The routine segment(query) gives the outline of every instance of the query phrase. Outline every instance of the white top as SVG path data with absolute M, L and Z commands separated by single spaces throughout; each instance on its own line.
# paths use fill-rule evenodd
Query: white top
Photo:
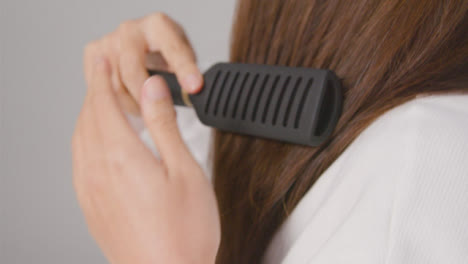
M 367 128 L 325 172 L 303 198 L 274 238 L 267 252 L 265 263 L 271 264 L 334 263 L 396 263 L 427 264 L 431 263 L 468 264 L 468 95 L 448 96 L 436 96 L 416 99 L 392 110 L 382 116 Z
M 468 264 L 468 95 L 444 95 L 419 98 L 397 107 L 383 115 L 367 128 L 325 172 L 303 198 L 275 236 L 266 253 L 265 264 L 294 264 L 311 263 L 315 264 L 354 263 L 364 264 L 393 263 L 427 264 L 431 263 Z M 208 149 L 209 129 L 201 125 L 193 113 L 178 111 L 179 125 L 184 138 L 199 162 L 206 164 Z

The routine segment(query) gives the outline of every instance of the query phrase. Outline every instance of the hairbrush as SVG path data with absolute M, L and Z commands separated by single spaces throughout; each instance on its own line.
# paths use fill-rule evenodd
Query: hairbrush
M 161 71 L 149 71 L 150 75 L 161 75 L 168 84 L 175 105 L 193 107 L 200 121 L 204 124 L 224 131 L 259 137 L 308 146 L 317 146 L 324 142 L 332 133 L 340 116 L 342 107 L 341 81 L 331 70 L 255 64 L 227 63 L 219 63 L 214 65 L 203 74 L 204 80 L 204 85 L 200 93 L 189 95 L 182 90 L 174 74 Z

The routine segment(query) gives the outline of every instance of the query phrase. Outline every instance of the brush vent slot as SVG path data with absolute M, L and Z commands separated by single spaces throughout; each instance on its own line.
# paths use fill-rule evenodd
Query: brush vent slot
M 293 104 L 298 88 L 302 81 L 302 77 L 299 77 L 296 82 L 294 87 L 292 91 L 292 93 L 288 99 L 288 103 L 286 109 L 286 110 L 283 121 L 283 127 L 287 127 L 291 118 L 290 116 L 291 108 Z
M 291 79 L 291 76 L 288 76 L 283 86 L 279 88 L 281 88 L 281 89 L 279 97 L 276 101 L 276 105 L 274 107 L 274 114 L 272 123 L 274 127 L 276 125 L 276 121 L 281 107 L 282 101 L 284 97 L 286 90 L 289 89 L 288 86 Z
M 247 88 L 249 88 L 246 99 L 245 103 L 243 105 L 243 110 L 241 118 L 241 120 L 245 120 L 247 112 L 247 111 L 251 97 L 252 93 L 254 90 L 254 88 L 257 83 L 259 78 L 259 74 L 256 74 L 251 85 Z
M 334 90 L 332 87 L 331 81 L 327 81 L 327 88 L 325 92 L 320 111 L 319 118 L 317 122 L 317 125 L 314 131 L 314 136 L 320 136 L 324 133 L 328 126 L 331 118 L 332 117 L 333 105 L 333 100 L 336 95 Z
M 215 117 L 217 115 L 220 103 L 223 93 L 227 90 L 226 88 L 226 84 L 230 77 L 231 73 L 232 72 L 228 71 L 227 72 L 224 76 L 223 81 L 219 88 L 218 87 L 218 92 L 216 98 L 216 102 L 214 108 L 214 113 Z
M 239 107 L 239 101 L 241 97 L 242 93 L 245 89 L 244 87 L 249 79 L 250 75 L 250 73 L 246 73 L 244 76 L 244 77 L 241 84 L 238 89 L 236 98 L 234 102 L 234 108 L 232 112 L 231 118 L 235 119 L 237 115 L 237 111 Z
M 303 110 L 306 99 L 311 90 L 311 87 L 313 83 L 313 79 L 311 77 L 307 83 L 304 90 L 303 89 L 302 96 L 298 99 L 300 99 L 299 107 L 298 108 L 295 117 L 294 128 L 297 129 L 298 129 L 300 124 L 302 113 L 303 115 Z
M 230 86 L 229 84 L 229 88 L 227 92 L 227 97 L 222 101 L 222 105 L 224 105 L 223 114 L 223 115 L 221 116 L 226 117 L 227 111 L 230 104 L 231 98 L 233 91 L 237 88 L 236 84 L 238 80 L 240 73 L 238 72 L 237 71 L 232 82 Z
M 306 115 L 303 112 L 305 107 L 305 103 L 311 89 L 313 82 L 313 78 L 309 78 L 305 84 L 303 76 L 297 76 L 276 74 L 272 75 L 267 73 L 254 73 L 244 72 L 240 70 L 233 71 L 229 70 L 218 70 L 215 74 L 207 99 L 204 110 L 206 114 L 217 118 L 247 121 L 269 126 L 277 126 L 298 130 L 301 125 L 301 118 Z
M 208 112 L 210 105 L 212 101 L 213 95 L 216 89 L 216 86 L 218 82 L 219 78 L 221 74 L 221 71 L 217 71 L 212 85 L 211 87 L 205 87 L 207 88 L 209 92 L 207 102 L 205 105 L 205 109 L 204 110 L 205 114 L 208 114 Z

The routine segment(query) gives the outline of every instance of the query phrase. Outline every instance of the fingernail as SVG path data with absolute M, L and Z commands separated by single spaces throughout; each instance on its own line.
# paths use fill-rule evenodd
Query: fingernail
M 200 74 L 196 74 L 195 73 L 187 75 L 184 80 L 186 89 L 188 89 L 189 92 L 193 92 L 197 91 L 200 87 L 202 83 L 202 77 Z
M 160 82 L 162 81 L 156 78 L 152 77 L 148 79 L 147 79 L 144 84 L 144 96 L 146 100 L 151 101 L 156 101 L 164 99 L 168 97 L 169 97 L 169 90 Z

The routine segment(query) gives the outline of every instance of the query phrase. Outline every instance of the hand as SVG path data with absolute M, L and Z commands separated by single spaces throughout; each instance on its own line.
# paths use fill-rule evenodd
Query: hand
M 91 43 L 85 48 L 84 65 L 85 78 L 89 81 L 92 74 L 91 70 L 95 56 L 104 55 L 109 59 L 112 70 L 112 85 L 116 92 L 118 100 L 126 112 L 139 116 L 139 100 L 143 84 L 148 77 L 147 69 L 171 71 L 175 73 L 181 86 L 189 93 L 199 92 L 203 84 L 203 78 L 196 64 L 196 58 L 192 48 L 182 28 L 168 16 L 162 13 L 155 13 L 148 16 L 135 20 L 128 21 L 121 24 L 116 31 L 105 36 L 101 39 Z
M 74 184 L 78 200 L 86 219 L 90 232 L 110 262 L 114 264 L 179 263 L 214 263 L 220 240 L 220 224 L 215 196 L 211 185 L 183 142 L 176 123 L 176 116 L 168 88 L 163 79 L 155 76 L 148 79 L 144 85 L 141 99 L 142 115 L 148 129 L 163 160 L 158 160 L 141 141 L 129 124 L 120 108 L 111 84 L 112 68 L 105 57 L 99 57 L 89 70 L 87 95 L 77 123 L 73 139 L 73 160 Z

